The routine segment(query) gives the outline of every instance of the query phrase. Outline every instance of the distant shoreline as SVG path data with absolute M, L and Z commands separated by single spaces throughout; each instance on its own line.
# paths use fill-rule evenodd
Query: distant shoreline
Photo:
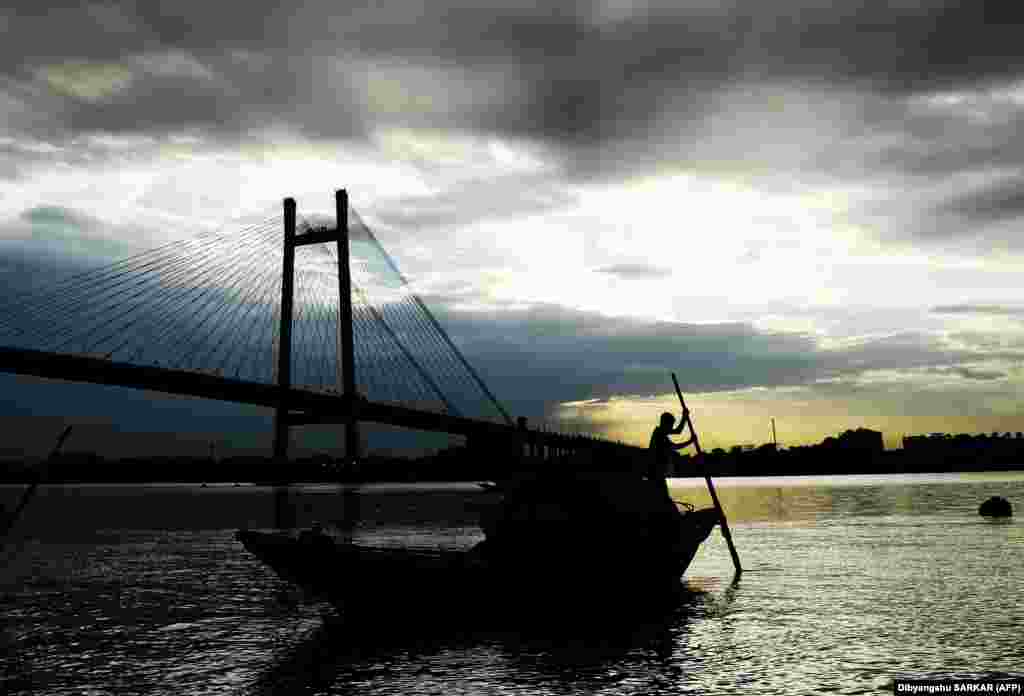
M 57 483 L 220 483 L 250 482 L 355 483 L 472 482 L 499 479 L 514 472 L 572 470 L 573 466 L 588 466 L 568 460 L 544 461 L 499 457 L 489 450 L 474 451 L 467 448 L 451 448 L 426 457 L 412 458 L 370 455 L 360 461 L 355 472 L 345 472 L 342 461 L 325 455 L 290 459 L 285 467 L 270 457 L 242 456 L 220 458 L 156 456 L 108 459 L 91 452 L 65 452 L 46 463 L 25 459 L 0 461 L 0 483 L 29 483 L 42 481 Z M 705 453 L 702 466 L 687 454 L 675 459 L 668 478 L 702 476 L 705 470 L 715 477 L 837 476 L 895 474 L 997 472 L 1024 471 L 1024 448 L 1012 448 L 977 450 L 951 448 L 920 451 L 853 447 L 799 447 L 780 451 L 768 445 L 751 451 L 725 451 L 718 449 Z M 591 470 L 641 475 L 648 465 L 645 451 L 639 450 L 633 459 L 590 462 Z
M 112 486 L 154 485 L 206 487 L 220 489 L 245 488 L 271 488 L 282 485 L 294 486 L 315 485 L 377 485 L 402 489 L 406 486 L 413 486 L 430 488 L 456 485 L 477 488 L 477 484 L 491 480 L 483 476 L 472 479 L 424 479 L 413 481 L 366 479 L 358 481 L 318 480 L 299 480 L 277 483 L 273 482 L 213 480 L 201 481 L 167 480 L 49 480 L 38 483 L 40 487 L 69 485 Z M 878 472 L 869 474 L 845 473 L 747 475 L 743 476 L 712 474 L 716 481 L 739 482 L 769 479 L 808 480 L 823 479 L 869 480 L 873 477 L 884 477 L 899 476 L 903 477 L 980 476 L 1024 475 L 1024 469 L 914 472 Z M 705 485 L 703 476 L 675 476 L 669 478 L 670 486 L 674 483 L 684 482 L 699 486 Z M 35 481 L 12 481 L 2 480 L 0 488 L 19 488 Z
M 488 475 L 453 477 L 440 476 L 434 477 L 364 476 L 357 478 L 331 477 L 293 477 L 286 480 L 255 480 L 242 477 L 235 478 L 217 476 L 212 473 L 204 478 L 166 477 L 42 477 L 30 475 L 16 476 L 0 476 L 0 485 L 20 486 L 35 483 L 43 485 L 111 484 L 126 485 L 136 484 L 205 485 L 220 487 L 272 487 L 280 485 L 328 484 L 434 484 L 457 483 L 473 484 L 502 478 Z M 731 471 L 710 471 L 710 475 L 717 479 L 723 478 L 739 481 L 750 479 L 843 477 L 848 478 L 880 476 L 999 474 L 1024 474 L 1024 467 L 1001 468 L 993 467 L 905 470 L 835 471 L 753 472 L 741 474 Z M 703 481 L 703 474 L 685 474 L 681 473 L 666 477 L 671 481 Z

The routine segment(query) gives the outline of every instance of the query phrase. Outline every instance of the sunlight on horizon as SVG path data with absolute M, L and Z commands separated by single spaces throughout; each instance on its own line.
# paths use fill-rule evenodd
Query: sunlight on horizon
M 901 412 L 907 402 L 881 390 L 866 392 L 851 391 L 840 398 L 807 386 L 786 388 L 760 388 L 704 393 L 683 393 L 702 447 L 706 451 L 743 444 L 759 445 L 772 442 L 772 421 L 774 417 L 779 448 L 814 444 L 849 429 L 866 428 L 882 432 L 886 449 L 902 449 L 902 437 L 938 432 L 980 434 L 1014 432 L 1021 428 L 1016 399 L 1004 398 L 988 413 L 968 414 L 956 413 L 963 397 L 951 397 L 935 411 L 918 415 Z M 652 431 L 664 411 L 679 418 L 680 408 L 677 396 L 672 392 L 643 397 L 627 396 L 562 403 L 555 409 L 555 417 L 566 429 L 593 427 L 607 437 L 646 448 Z M 674 438 L 679 441 L 688 436 L 688 430 Z M 1024 390 L 1019 383 L 1014 389 Z

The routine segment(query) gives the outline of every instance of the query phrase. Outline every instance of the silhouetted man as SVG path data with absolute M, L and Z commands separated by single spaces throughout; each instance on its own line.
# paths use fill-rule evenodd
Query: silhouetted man
M 669 440 L 669 435 L 680 434 L 690 422 L 688 409 L 684 409 L 678 427 L 673 428 L 674 416 L 670 413 L 666 412 L 661 415 L 659 425 L 655 427 L 652 433 L 649 446 L 649 459 L 647 476 L 664 494 L 665 499 L 675 508 L 669 494 L 666 478 L 669 473 L 670 465 L 673 458 L 673 451 L 685 448 L 694 442 L 691 425 L 691 438 L 681 443 L 676 443 Z

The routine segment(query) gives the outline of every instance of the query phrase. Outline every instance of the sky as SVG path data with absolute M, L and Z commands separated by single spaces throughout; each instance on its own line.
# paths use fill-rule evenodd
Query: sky
M 63 269 L 98 264 L 270 208 L 293 195 L 302 213 L 330 212 L 335 188 L 347 188 L 351 200 L 493 390 L 516 413 L 643 444 L 662 410 L 679 410 L 668 373 L 677 372 L 705 447 L 766 442 L 775 417 L 780 445 L 804 444 L 855 426 L 882 430 L 889 448 L 910 433 L 1024 431 L 1019 405 L 1024 381 L 1024 294 L 1019 278 L 1024 258 L 1024 58 L 1019 39 L 1024 10 L 1006 2 L 566 2 L 306 2 L 295 8 L 254 0 L 241 11 L 231 3 L 15 3 L 0 8 L 0 270 L 9 286 L 40 282 Z M 3 376 L 0 414 L 41 425 L 4 444 L 8 451 L 44 447 L 69 417 L 117 432 L 258 432 L 269 420 L 252 410 Z M 312 448 L 331 448 L 332 433 L 320 433 Z

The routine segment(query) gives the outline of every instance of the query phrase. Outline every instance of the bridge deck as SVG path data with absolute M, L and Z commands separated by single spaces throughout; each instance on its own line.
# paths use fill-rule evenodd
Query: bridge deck
M 94 357 L 4 347 L 0 347 L 0 371 L 46 378 L 125 387 L 274 408 L 285 398 L 290 411 L 288 419 L 290 425 L 341 423 L 353 419 L 419 430 L 465 435 L 489 435 L 506 438 L 523 437 L 524 433 L 514 426 L 386 404 L 293 388 L 283 391 L 280 387 L 202 373 L 120 363 Z M 594 446 L 614 449 L 618 455 L 634 456 L 640 449 L 611 442 L 529 430 L 525 435 L 541 446 L 561 448 L 567 451 Z

